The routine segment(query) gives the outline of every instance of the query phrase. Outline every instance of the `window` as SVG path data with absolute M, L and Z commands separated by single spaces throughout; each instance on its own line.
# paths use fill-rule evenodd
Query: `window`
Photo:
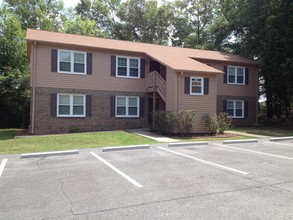
M 237 67 L 229 66 L 228 69 L 228 74 L 227 72 L 228 78 L 228 83 L 231 84 L 239 84 L 244 85 L 245 83 L 245 68 L 243 67 Z
M 139 115 L 139 97 L 134 97 L 128 96 L 130 97 L 124 96 L 116 96 L 116 117 L 138 117 Z
M 82 52 L 78 52 L 63 50 L 58 50 L 58 72 L 62 73 L 81 74 L 83 75 L 86 74 L 86 53 Z
M 85 95 L 81 95 L 63 94 L 58 94 L 57 97 L 57 116 L 60 117 L 85 117 Z
M 116 69 L 116 76 L 119 77 L 138 78 L 140 78 L 140 59 L 138 58 L 125 57 L 121 57 L 117 56 L 116 59 L 116 64 L 117 62 Z
M 232 118 L 244 118 L 244 101 L 240 100 L 228 100 L 227 103 L 227 109 L 226 107 L 228 115 Z
M 190 77 L 190 94 L 193 95 L 203 95 L 204 87 L 204 78 L 202 77 Z

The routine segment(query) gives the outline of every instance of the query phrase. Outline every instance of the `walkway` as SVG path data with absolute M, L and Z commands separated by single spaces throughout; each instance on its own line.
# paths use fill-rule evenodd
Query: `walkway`
M 179 140 L 170 138 L 168 137 L 162 136 L 149 131 L 150 130 L 146 128 L 144 129 L 131 129 L 127 130 L 128 132 L 136 134 L 159 142 L 167 143 L 174 142 L 179 142 Z

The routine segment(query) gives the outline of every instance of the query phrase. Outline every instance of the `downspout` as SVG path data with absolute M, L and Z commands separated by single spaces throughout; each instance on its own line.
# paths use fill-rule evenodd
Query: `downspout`
M 36 76 L 36 48 L 37 44 L 35 40 L 33 44 L 33 51 L 32 49 L 33 54 L 33 58 L 32 73 L 32 119 L 31 132 L 32 136 L 34 134 L 35 126 L 35 98 Z
M 256 83 L 256 98 L 257 96 L 256 101 L 256 125 L 260 124 L 259 123 L 258 119 L 259 107 L 259 100 L 258 102 L 259 97 L 259 72 L 257 67 L 257 79 L 258 79 L 257 81 L 258 83 Z
M 181 104 L 180 101 L 181 103 L 180 96 L 180 79 L 183 74 L 183 71 L 181 71 L 178 75 L 178 83 L 177 87 L 178 91 L 177 98 L 177 111 L 181 110 L 180 109 Z
M 157 82 L 156 84 L 157 78 L 156 80 L 157 76 L 155 71 L 154 74 L 154 80 L 153 95 L 153 102 L 152 117 L 152 129 L 154 132 L 155 128 L 155 120 L 154 116 L 156 109 L 156 98 L 157 86 Z

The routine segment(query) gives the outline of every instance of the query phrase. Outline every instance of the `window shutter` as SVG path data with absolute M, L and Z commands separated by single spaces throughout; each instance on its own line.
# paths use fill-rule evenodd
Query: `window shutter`
M 227 112 L 227 100 L 223 100 L 223 112 Z
M 227 76 L 228 78 L 227 71 L 227 66 L 224 66 L 224 73 L 223 80 L 225 81 L 223 81 L 226 85 L 227 81 Z
M 140 78 L 145 78 L 145 59 L 141 59 L 140 62 Z
M 56 49 L 52 49 L 51 52 L 51 72 L 57 72 L 57 66 L 58 58 L 58 54 Z
M 249 83 L 249 68 L 245 68 L 245 85 L 248 85 Z
M 110 117 L 115 117 L 115 101 L 116 97 L 115 96 L 111 96 L 110 99 Z
M 116 56 L 111 56 L 111 76 L 116 76 Z
M 248 118 L 248 101 L 244 101 L 244 118 Z
M 184 84 L 185 88 L 185 94 L 190 94 L 190 77 L 185 77 L 185 86 Z
M 92 75 L 92 53 L 87 53 L 87 75 Z
M 91 117 L 92 115 L 92 96 L 90 95 L 86 95 L 86 117 Z
M 139 115 L 140 117 L 144 117 L 144 113 L 145 103 L 145 97 L 140 97 L 139 106 L 140 104 L 139 109 L 140 107 L 139 111 Z
M 51 101 L 50 105 L 51 109 L 51 116 L 57 116 L 57 94 L 51 94 Z
M 209 94 L 209 78 L 204 78 L 204 94 L 207 95 Z

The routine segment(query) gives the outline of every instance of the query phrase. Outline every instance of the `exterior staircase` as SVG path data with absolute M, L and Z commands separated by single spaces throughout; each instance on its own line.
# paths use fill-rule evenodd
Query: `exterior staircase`
M 166 101 L 166 82 L 162 77 L 157 71 L 152 71 L 149 75 L 148 79 L 147 90 L 149 92 L 157 92 L 164 101 L 165 103 Z

